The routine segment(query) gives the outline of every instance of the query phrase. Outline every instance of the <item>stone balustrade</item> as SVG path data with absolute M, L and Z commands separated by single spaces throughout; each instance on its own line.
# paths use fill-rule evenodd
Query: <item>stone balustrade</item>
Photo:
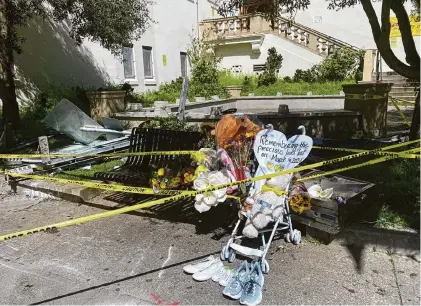
M 356 48 L 346 43 L 302 25 L 291 21 L 285 18 L 281 17 L 272 24 L 261 15 L 250 15 L 246 16 L 238 16 L 226 18 L 222 18 L 205 20 L 200 23 L 201 37 L 208 41 L 215 41 L 219 39 L 226 39 L 249 35 L 264 34 L 274 34 L 290 41 L 320 55 L 325 57 L 333 52 L 337 49 L 343 47 Z

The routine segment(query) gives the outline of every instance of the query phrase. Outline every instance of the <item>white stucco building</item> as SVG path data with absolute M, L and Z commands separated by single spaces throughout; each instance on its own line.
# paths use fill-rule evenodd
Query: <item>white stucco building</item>
M 260 17 L 237 16 L 226 18 L 218 17 L 214 0 L 155 0 L 155 4 L 151 8 L 151 17 L 155 21 L 140 39 L 129 46 L 125 46 L 123 54 L 125 61 L 115 57 L 97 43 L 86 41 L 81 47 L 77 47 L 67 34 L 66 25 L 40 21 L 32 23 L 22 29 L 21 33 L 26 39 L 22 55 L 17 56 L 16 65 L 23 80 L 30 80 L 41 89 L 49 84 L 68 86 L 72 84 L 95 88 L 102 86 L 105 82 L 121 84 L 127 82 L 134 86 L 136 91 L 154 90 L 161 83 L 173 80 L 188 73 L 189 69 L 186 54 L 192 38 L 200 35 L 205 38 L 204 32 L 210 32 L 209 40 L 221 35 L 224 39 L 217 52 L 223 56 L 222 67 L 238 73 L 257 73 L 266 61 L 268 48 L 274 47 L 284 56 L 283 65 L 279 73 L 282 76 L 292 76 L 296 69 L 307 69 L 323 60 L 331 48 L 347 44 L 363 49 L 376 49 L 369 23 L 361 5 L 337 11 L 328 10 L 326 0 L 312 0 L 309 9 L 295 14 L 296 24 L 289 28 L 285 22 L 278 23 L 275 28 L 271 28 L 269 22 Z M 404 61 L 404 55 L 401 37 L 393 38 L 392 47 L 398 57 Z M 381 2 L 373 1 L 374 8 L 379 14 Z M 419 49 L 420 36 L 415 36 L 415 43 Z M 391 70 L 384 63 L 383 71 Z

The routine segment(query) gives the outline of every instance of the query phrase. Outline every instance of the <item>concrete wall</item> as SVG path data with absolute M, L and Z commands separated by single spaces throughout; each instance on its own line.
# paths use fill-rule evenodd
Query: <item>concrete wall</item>
M 225 69 L 230 69 L 234 66 L 240 65 L 242 68 L 242 73 L 249 74 L 253 74 L 253 65 L 262 65 L 266 63 L 268 49 L 275 47 L 278 53 L 283 56 L 283 61 L 282 66 L 279 72 L 279 76 L 290 76 L 292 77 L 297 69 L 308 69 L 322 61 L 323 57 L 316 54 L 275 35 L 267 34 L 263 38 L 263 42 L 260 49 L 261 54 L 256 54 L 252 53 L 251 43 L 239 43 L 219 46 L 217 49 L 217 54 L 224 57 L 221 63 L 221 67 Z
M 357 3 L 355 6 L 337 11 L 327 9 L 328 5 L 330 1 L 320 0 L 312 0 L 308 10 L 296 12 L 295 21 L 304 25 L 353 45 L 362 49 L 377 49 L 368 19 L 360 3 Z M 396 56 L 401 60 L 405 62 L 405 55 L 402 43 L 402 39 L 400 37 L 396 39 L 397 46 L 392 48 Z M 382 1 L 371 1 L 378 17 L 380 16 Z M 420 52 L 420 36 L 415 36 L 415 43 L 418 51 Z M 412 9 L 411 1 L 407 1 L 406 6 L 408 13 Z M 383 71 L 391 71 L 391 70 L 383 61 Z M 395 15 L 391 10 L 391 17 Z
M 78 85 L 97 88 L 109 82 L 114 83 L 121 83 L 128 81 L 135 87 L 135 91 L 154 90 L 159 83 L 170 81 L 181 75 L 180 52 L 185 52 L 190 44 L 192 35 L 197 35 L 197 22 L 203 19 L 217 17 L 212 7 L 216 7 L 213 0 L 157 0 L 150 9 L 152 19 L 156 21 L 144 34 L 140 40 L 134 43 L 134 50 L 136 79 L 125 80 L 122 60 L 115 57 L 107 50 L 101 47 L 98 43 L 86 40 L 81 47 L 75 46 L 74 41 L 68 36 L 69 28 L 67 24 L 48 21 L 34 20 L 18 31 L 26 40 L 23 46 L 23 53 L 15 58 L 19 77 L 22 84 L 19 94 L 21 100 L 30 99 L 32 93 L 36 88 L 43 89 L 50 85 L 63 86 Z M 153 54 L 155 80 L 144 81 L 142 46 L 152 46 Z M 167 57 L 167 67 L 163 66 L 162 57 L 164 53 Z M 197 1 L 199 10 L 197 14 Z

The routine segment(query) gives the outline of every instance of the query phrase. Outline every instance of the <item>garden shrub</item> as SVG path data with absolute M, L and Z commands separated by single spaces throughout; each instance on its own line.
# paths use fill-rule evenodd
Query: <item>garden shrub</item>
M 168 117 L 158 117 L 153 119 L 146 123 L 143 127 L 158 127 L 163 129 L 179 131 L 197 131 L 200 129 L 195 125 L 188 125 L 187 120 L 183 121 L 181 121 L 175 116 L 177 115 L 171 115 Z
M 268 86 L 276 83 L 277 79 L 278 79 L 277 75 L 277 71 L 282 67 L 282 63 L 283 59 L 282 55 L 277 53 L 276 49 L 273 47 L 268 50 L 268 54 L 267 61 L 266 61 L 263 73 L 259 75 L 258 80 L 258 86 Z
M 49 112 L 53 110 L 56 105 L 64 98 L 70 101 L 78 107 L 84 112 L 89 115 L 90 113 L 90 108 L 89 101 L 86 94 L 86 89 L 77 86 L 71 87 L 51 86 L 44 90 L 37 93 L 34 100 L 30 103 L 21 107 L 21 116 L 22 120 L 27 120 L 42 121 Z
M 220 73 L 218 69 L 218 65 L 221 61 L 223 59 L 215 54 L 215 46 L 205 43 L 199 39 L 193 38 L 191 46 L 187 52 L 191 67 L 190 88 L 189 92 L 191 96 L 202 96 L 206 98 L 209 98 L 214 95 L 218 95 L 221 97 L 228 97 L 228 91 L 219 81 L 219 77 Z
M 362 52 L 350 49 L 351 48 L 343 47 L 336 50 L 319 64 L 307 70 L 297 69 L 293 78 L 294 82 L 307 82 L 311 83 L 318 82 L 325 82 L 329 81 L 334 82 L 343 81 L 347 79 L 356 79 L 362 78 L 363 58 Z

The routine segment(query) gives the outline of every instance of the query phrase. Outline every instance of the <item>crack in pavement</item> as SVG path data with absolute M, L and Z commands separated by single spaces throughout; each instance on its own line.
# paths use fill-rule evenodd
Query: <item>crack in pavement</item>
M 389 258 L 390 256 L 389 261 L 391 262 L 392 266 L 392 270 L 394 275 L 395 281 L 397 288 L 398 293 L 400 302 L 400 305 L 404 305 L 403 302 L 403 301 L 400 288 L 398 281 L 396 270 L 396 267 L 394 262 L 393 257 L 391 252 L 388 252 Z

